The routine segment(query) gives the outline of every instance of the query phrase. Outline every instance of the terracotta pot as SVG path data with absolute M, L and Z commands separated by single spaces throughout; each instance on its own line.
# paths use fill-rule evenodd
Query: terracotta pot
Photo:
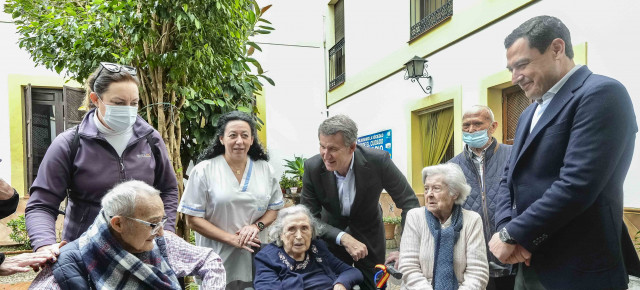
M 385 239 L 390 240 L 390 239 L 394 239 L 395 231 L 396 224 L 384 223 L 385 235 Z

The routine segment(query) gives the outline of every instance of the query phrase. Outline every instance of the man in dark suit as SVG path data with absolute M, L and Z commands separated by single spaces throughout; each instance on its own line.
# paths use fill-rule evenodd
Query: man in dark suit
M 381 208 L 379 204 L 380 193 L 384 189 L 388 192 L 398 208 L 402 208 L 402 224 L 409 209 L 420 207 L 417 197 L 403 175 L 390 159 L 389 154 L 384 151 L 356 145 L 357 125 L 346 115 L 337 115 L 325 120 L 318 129 L 320 153 L 305 162 L 301 203 L 307 206 L 313 215 L 325 222 L 325 229 L 322 234 L 333 254 L 350 265 L 354 264 L 364 275 L 364 282 L 360 285 L 361 289 L 375 289 L 373 278 L 375 265 L 385 262 L 385 242 Z
M 536 101 L 525 110 L 520 117 L 512 150 L 498 194 L 499 200 L 495 217 L 497 229 L 501 229 L 490 241 L 490 251 L 502 261 L 512 264 L 519 263 L 515 289 L 627 289 L 629 265 L 638 261 L 623 223 L 623 185 L 633 153 L 637 124 L 630 97 L 624 86 L 614 79 L 594 74 L 585 66 L 575 65 L 569 30 L 558 18 L 540 15 L 527 21 L 514 30 L 504 41 L 507 52 L 507 67 L 512 73 L 512 82 L 522 88 L 529 99 Z M 622 252 L 633 253 L 625 256 Z

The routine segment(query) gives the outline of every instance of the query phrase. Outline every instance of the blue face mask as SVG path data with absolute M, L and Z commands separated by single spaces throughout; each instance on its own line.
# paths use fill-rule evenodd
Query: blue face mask
M 480 148 L 482 147 L 488 142 L 489 138 L 487 132 L 489 131 L 486 129 L 484 130 L 478 131 L 471 133 L 463 132 L 463 142 L 467 144 L 469 147 L 474 148 Z

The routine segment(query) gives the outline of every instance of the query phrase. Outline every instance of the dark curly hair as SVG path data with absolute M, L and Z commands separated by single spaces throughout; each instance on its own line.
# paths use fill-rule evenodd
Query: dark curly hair
M 216 127 L 216 133 L 210 146 L 201 153 L 197 159 L 197 163 L 210 159 L 225 153 L 225 146 L 219 142 L 220 137 L 224 135 L 226 126 L 229 122 L 238 120 L 247 122 L 251 129 L 251 133 L 254 138 L 253 144 L 249 147 L 248 155 L 251 159 L 268 161 L 269 159 L 268 155 L 262 147 L 257 137 L 257 131 L 255 122 L 249 114 L 238 111 L 232 111 L 222 115 L 218 120 Z
M 565 42 L 565 54 L 569 59 L 573 59 L 574 54 L 569 30 L 560 19 L 550 16 L 539 16 L 532 18 L 523 23 L 505 38 L 504 44 L 506 49 L 510 48 L 513 43 L 520 38 L 528 39 L 530 48 L 535 48 L 542 54 L 544 53 L 554 39 L 559 38 Z

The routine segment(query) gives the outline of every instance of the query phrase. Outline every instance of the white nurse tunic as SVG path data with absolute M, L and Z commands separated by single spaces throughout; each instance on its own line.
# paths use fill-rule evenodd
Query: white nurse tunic
M 233 172 L 222 155 L 210 159 L 200 162 L 192 170 L 179 206 L 178 211 L 192 216 L 201 217 L 227 232 L 234 233 L 244 226 L 255 223 L 268 210 L 278 210 L 284 206 L 281 190 L 273 169 L 269 163 L 263 160 L 255 161 L 248 158 L 243 177 L 239 184 Z M 239 249 L 221 242 L 209 239 L 196 233 L 196 245 L 211 248 L 222 258 L 226 273 L 227 283 L 237 280 L 251 282 L 252 278 L 252 262 L 251 253 L 243 249 Z M 261 242 L 266 243 L 265 235 L 261 232 Z

